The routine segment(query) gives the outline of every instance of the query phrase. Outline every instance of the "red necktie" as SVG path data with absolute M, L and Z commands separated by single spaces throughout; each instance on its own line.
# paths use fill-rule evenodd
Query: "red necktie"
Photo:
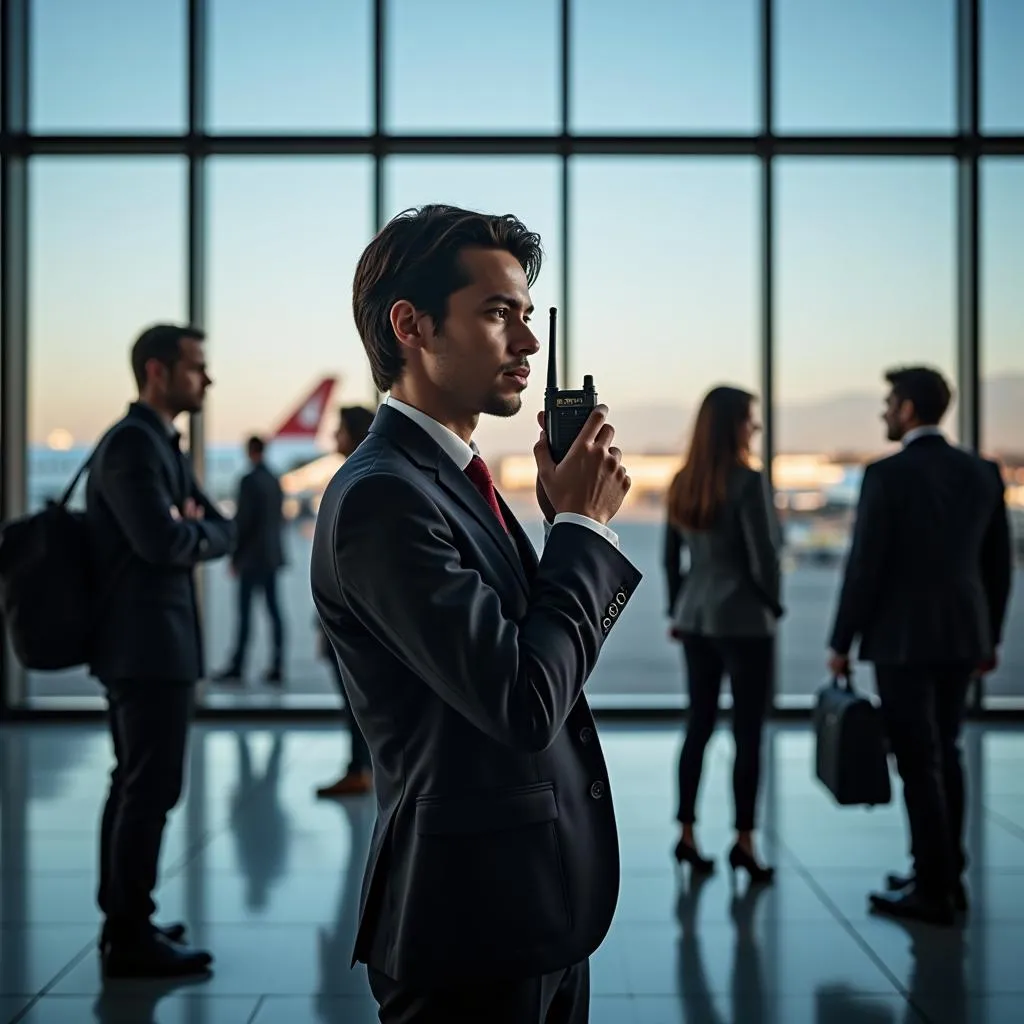
M 497 500 L 494 484 L 489 470 L 483 459 L 478 455 L 474 455 L 471 461 L 465 470 L 466 475 L 480 493 L 500 523 L 503 529 L 508 533 L 508 528 Z

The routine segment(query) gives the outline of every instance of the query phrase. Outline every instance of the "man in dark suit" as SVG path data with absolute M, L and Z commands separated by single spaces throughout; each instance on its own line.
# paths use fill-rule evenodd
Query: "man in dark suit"
M 105 919 L 100 945 L 106 973 L 111 976 L 174 976 L 206 971 L 212 959 L 207 952 L 184 946 L 182 924 L 159 929 L 151 921 L 159 855 L 167 815 L 179 800 L 182 789 L 187 736 L 196 681 L 203 676 L 202 636 L 193 576 L 196 564 L 228 554 L 234 544 L 235 530 L 198 487 L 172 421 L 182 412 L 199 412 L 209 383 L 200 330 L 159 324 L 141 333 L 130 356 L 140 396 L 98 445 L 86 486 L 86 519 L 97 575 L 104 589 L 99 602 L 90 671 L 105 687 L 116 763 L 102 820 L 98 902 Z
M 874 664 L 882 711 L 904 789 L 914 866 L 911 877 L 889 875 L 887 892 L 871 894 L 872 909 L 887 915 L 949 924 L 956 909 L 967 910 L 962 875 L 967 862 L 963 847 L 964 787 L 959 741 L 970 678 L 994 667 L 1010 588 L 1011 550 L 1003 484 L 998 466 L 947 442 L 938 428 L 951 400 L 951 389 L 940 373 L 929 368 L 913 367 L 887 373 L 890 390 L 883 415 L 889 440 L 903 442 L 900 452 L 865 467 L 854 533 L 831 640 L 830 669 L 839 676 L 850 673 L 849 650 L 858 635 L 860 659 Z
M 618 897 L 619 856 L 608 774 L 583 688 L 610 630 L 641 579 L 608 526 L 630 486 L 603 405 L 594 411 L 567 457 L 555 466 L 543 434 L 534 449 L 548 534 L 540 561 L 471 441 L 480 413 L 509 417 L 519 410 L 537 340 L 530 329 L 530 288 L 541 266 L 540 240 L 511 215 L 496 217 L 432 205 L 394 218 L 364 251 L 354 281 L 354 314 L 379 390 L 390 392 L 369 434 L 328 486 L 318 516 L 312 558 L 312 586 L 318 613 L 343 668 L 352 709 L 371 749 L 378 813 L 365 874 L 353 961 L 365 961 L 382 1022 L 579 1023 L 589 1019 L 589 957 L 607 933 Z
M 337 684 L 346 704 L 350 738 L 350 759 L 345 773 L 335 781 L 316 788 L 318 798 L 329 798 L 359 795 L 371 792 L 373 788 L 372 767 L 369 751 L 365 740 L 353 715 L 345 689 L 344 678 L 333 648 L 320 625 L 321 655 L 328 661 Z M 335 439 L 337 453 L 347 459 L 366 438 L 374 420 L 374 410 L 361 406 L 341 407 Z
M 273 650 L 272 662 L 265 676 L 267 682 L 279 684 L 283 681 L 284 632 L 277 591 L 277 575 L 285 563 L 283 547 L 283 493 L 278 479 L 264 462 L 265 445 L 261 438 L 254 436 L 247 441 L 247 456 L 252 468 L 240 481 L 236 509 L 237 544 L 231 561 L 232 571 L 238 580 L 238 625 L 234 652 L 228 668 L 214 677 L 217 682 L 241 682 L 249 636 L 253 596 L 258 591 L 262 592 L 271 623 Z

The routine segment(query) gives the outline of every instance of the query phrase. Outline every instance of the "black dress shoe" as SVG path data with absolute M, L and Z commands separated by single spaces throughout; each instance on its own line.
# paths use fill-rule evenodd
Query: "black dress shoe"
M 162 935 L 172 943 L 183 943 L 187 932 L 186 924 L 179 922 L 174 922 L 164 926 L 153 925 L 154 931 Z M 109 938 L 106 925 L 104 925 L 99 938 L 98 951 L 102 955 L 104 948 L 109 943 Z
M 895 892 L 871 893 L 869 897 L 871 908 L 876 913 L 903 920 L 911 920 L 938 925 L 948 926 L 954 924 L 954 914 L 952 901 L 948 896 L 934 897 L 923 895 L 914 884 L 906 888 Z
M 111 941 L 105 947 L 102 958 L 104 974 L 109 978 L 169 978 L 208 974 L 213 958 L 209 952 L 191 948 L 182 944 L 172 942 L 161 933 L 157 932 L 142 941 L 128 942 Z
M 894 892 L 904 891 L 915 883 L 915 875 L 902 875 L 891 873 L 886 876 L 886 886 L 889 891 Z M 952 895 L 954 910 L 958 913 L 965 913 L 969 910 L 966 889 L 962 881 L 958 881 L 952 891 Z
M 173 943 L 183 943 L 187 932 L 186 924 L 180 922 L 176 922 L 163 926 L 156 926 L 156 930 Z
M 914 874 L 902 875 L 895 873 L 886 874 L 885 884 L 888 891 L 898 891 L 903 890 L 914 884 L 915 878 Z

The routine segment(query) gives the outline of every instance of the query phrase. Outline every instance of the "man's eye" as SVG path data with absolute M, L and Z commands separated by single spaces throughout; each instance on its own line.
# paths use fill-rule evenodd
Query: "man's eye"
M 507 308 L 500 308 L 492 310 L 492 314 L 502 319 L 506 318 L 508 314 Z

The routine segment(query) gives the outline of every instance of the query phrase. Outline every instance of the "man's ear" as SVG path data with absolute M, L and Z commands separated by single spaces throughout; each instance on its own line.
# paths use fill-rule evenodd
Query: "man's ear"
M 155 383 L 166 384 L 171 372 L 165 363 L 154 357 L 150 357 L 145 363 L 146 373 L 145 386 L 150 386 Z
M 390 311 L 390 322 L 395 335 L 400 345 L 407 348 L 422 349 L 428 344 L 433 332 L 433 323 L 430 316 L 418 310 L 410 301 L 402 299 L 394 303 Z

